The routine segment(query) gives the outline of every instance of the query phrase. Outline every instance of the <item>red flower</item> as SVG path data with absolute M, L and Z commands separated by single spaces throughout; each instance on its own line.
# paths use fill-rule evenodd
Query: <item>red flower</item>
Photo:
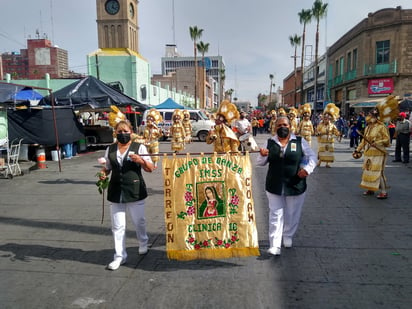
M 226 243 L 225 246 L 225 248 L 229 248 L 230 247 L 230 243 Z
M 195 244 L 194 247 L 196 250 L 200 249 L 200 244 Z
M 190 192 L 186 192 L 185 195 L 185 199 L 187 202 L 192 200 L 193 198 L 192 193 Z
M 203 241 L 203 246 L 206 247 L 209 245 L 208 241 L 204 240 L 206 241 Z
M 238 239 L 237 238 L 236 236 L 232 236 L 231 239 L 232 242 L 234 242 Z
M 189 243 L 192 243 L 196 240 L 192 237 L 190 237 L 188 240 Z
M 216 244 L 216 245 L 220 246 L 224 243 L 223 242 L 222 240 L 218 240 Z
M 187 208 L 187 215 L 193 215 L 195 213 L 195 209 L 194 206 L 191 206 Z

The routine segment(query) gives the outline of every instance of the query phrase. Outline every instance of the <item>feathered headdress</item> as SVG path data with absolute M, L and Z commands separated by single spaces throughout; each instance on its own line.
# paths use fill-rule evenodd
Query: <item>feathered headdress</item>
M 309 103 L 305 103 L 307 104 L 300 105 L 299 110 L 300 115 L 302 115 L 303 116 L 306 112 L 310 117 L 311 113 L 311 105 Z
M 182 119 L 183 121 L 184 113 L 183 115 L 183 110 L 181 109 L 175 109 L 173 113 L 172 118 L 174 121 L 175 116 L 179 116 L 181 121 Z
M 397 97 L 393 95 L 389 95 L 389 96 L 377 103 L 376 107 L 378 111 L 379 115 L 378 114 L 378 119 L 383 122 L 388 122 L 395 119 L 398 116 L 399 110 L 398 98 Z
M 223 100 L 225 101 L 222 101 L 217 112 L 218 115 L 220 115 L 224 116 L 226 121 L 230 124 L 234 119 L 238 119 L 239 117 L 239 113 L 236 106 L 234 104 L 227 100 Z
M 112 105 L 110 106 L 111 110 L 111 111 L 108 116 L 109 125 L 114 128 L 115 128 L 116 124 L 121 121 L 123 120 L 127 120 L 126 116 L 119 110 L 117 106 Z
M 282 107 L 278 109 L 278 115 L 281 116 L 286 116 L 286 110 L 285 112 L 284 107 L 283 109 Z
M 288 115 L 289 114 L 295 115 L 293 116 L 296 117 L 298 116 L 298 110 L 296 108 L 292 107 L 289 109 Z
M 333 121 L 335 121 L 339 118 L 339 114 L 340 110 L 334 103 L 331 103 L 327 104 L 323 112 L 323 114 L 329 114 L 333 119 Z
M 156 109 L 152 108 L 152 110 L 151 108 L 147 114 L 147 117 L 152 117 L 154 120 L 155 124 L 157 124 L 163 120 L 161 115 L 159 111 Z

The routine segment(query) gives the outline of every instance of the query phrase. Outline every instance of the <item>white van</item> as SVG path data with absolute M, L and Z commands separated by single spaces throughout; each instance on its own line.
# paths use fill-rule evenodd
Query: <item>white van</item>
M 192 137 L 198 137 L 199 141 L 204 142 L 209 130 L 216 124 L 209 119 L 205 113 L 200 110 L 189 110 L 192 127 Z M 159 123 L 158 127 L 162 129 L 164 133 L 163 140 L 166 140 L 170 136 L 169 129 L 172 124 L 172 115 L 175 109 L 158 109 L 163 118 L 163 122 Z M 147 109 L 143 115 L 141 124 L 139 128 L 140 133 L 142 134 L 145 128 L 146 124 L 146 118 L 148 113 L 150 109 Z

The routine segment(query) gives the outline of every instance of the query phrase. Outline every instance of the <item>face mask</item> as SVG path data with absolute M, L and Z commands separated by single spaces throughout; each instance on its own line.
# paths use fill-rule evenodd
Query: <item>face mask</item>
M 130 133 L 118 133 L 116 136 L 117 139 L 119 143 L 123 144 L 127 144 L 130 140 L 131 138 Z
M 281 127 L 277 129 L 277 133 L 278 137 L 282 138 L 286 138 L 289 134 L 289 128 L 285 127 Z

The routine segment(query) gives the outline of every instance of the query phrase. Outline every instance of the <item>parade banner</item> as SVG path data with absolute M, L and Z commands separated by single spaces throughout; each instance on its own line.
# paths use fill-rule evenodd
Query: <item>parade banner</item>
M 189 155 L 179 157 L 175 156 L 163 158 L 162 162 L 164 182 L 164 200 L 166 235 L 166 249 L 168 258 L 178 260 L 211 259 L 251 256 L 258 256 L 259 252 L 253 199 L 252 194 L 252 171 L 249 153 L 245 155 L 231 154 L 217 155 L 219 154 L 205 155 L 193 157 Z

